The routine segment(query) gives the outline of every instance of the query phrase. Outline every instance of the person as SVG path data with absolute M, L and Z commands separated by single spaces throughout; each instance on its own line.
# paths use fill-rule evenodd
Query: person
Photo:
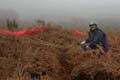
M 97 21 L 91 21 L 89 25 L 90 28 L 89 33 L 87 40 L 82 42 L 81 45 L 85 44 L 84 45 L 84 49 L 86 50 L 87 49 L 99 49 L 100 53 L 103 55 L 108 52 L 108 43 L 106 34 L 99 28 L 97 23 L 95 22 Z

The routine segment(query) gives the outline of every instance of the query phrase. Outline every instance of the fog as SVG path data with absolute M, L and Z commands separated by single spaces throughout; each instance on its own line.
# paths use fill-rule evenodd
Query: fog
M 22 20 L 29 20 L 42 19 L 47 20 L 62 21 L 62 23 L 60 22 L 62 24 L 67 24 L 67 26 L 78 26 L 78 28 L 80 24 L 85 24 L 83 25 L 88 26 L 88 22 L 91 20 L 97 20 L 97 22 L 103 26 L 107 26 L 107 27 L 111 26 L 118 27 L 120 26 L 120 13 L 119 9 L 120 5 L 120 0 L 0 0 L 0 22 L 2 22 L 3 23 L 1 19 L 7 20 L 6 19 L 9 17 L 18 18 Z M 3 14 L 5 13 L 6 15 Z M 6 17 L 5 19 L 3 18 Z
M 31 17 L 29 18 L 34 18 L 44 16 L 72 16 L 81 17 L 92 18 L 103 17 L 107 17 L 120 18 L 120 13 L 119 9 L 120 5 L 120 1 L 118 0 L 0 0 L 0 8 L 5 9 L 9 9 L 17 11 L 20 16 L 21 17 L 26 18 Z

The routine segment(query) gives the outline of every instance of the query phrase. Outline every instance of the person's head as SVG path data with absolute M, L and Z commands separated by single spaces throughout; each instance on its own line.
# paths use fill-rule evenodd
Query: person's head
M 89 25 L 89 26 L 91 30 L 95 30 L 97 28 L 97 24 L 96 21 L 91 21 Z

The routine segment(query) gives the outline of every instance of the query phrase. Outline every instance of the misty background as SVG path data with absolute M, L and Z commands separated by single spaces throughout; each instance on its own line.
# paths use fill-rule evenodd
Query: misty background
M 0 25 L 4 25 L 6 19 L 14 19 L 18 20 L 19 23 L 26 24 L 32 24 L 34 20 L 39 19 L 45 20 L 46 22 L 50 21 L 55 22 L 58 24 L 68 27 L 86 27 L 89 25 L 89 21 L 94 20 L 96 20 L 100 26 L 104 27 L 108 27 L 119 28 L 120 24 L 120 13 L 119 9 L 120 5 L 120 1 L 118 0 L 0 0 Z

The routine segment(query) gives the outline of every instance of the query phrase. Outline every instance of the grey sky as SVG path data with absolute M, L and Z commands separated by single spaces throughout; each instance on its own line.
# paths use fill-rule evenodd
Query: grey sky
M 11 9 L 16 10 L 19 14 L 20 16 L 25 17 L 31 16 L 33 17 L 44 16 L 55 15 L 62 16 L 60 15 L 69 16 L 74 16 L 91 17 L 110 17 L 108 16 L 116 17 L 116 18 L 120 16 L 120 10 L 119 12 L 120 4 L 120 0 L 0 0 L 0 8 L 7 9 Z

